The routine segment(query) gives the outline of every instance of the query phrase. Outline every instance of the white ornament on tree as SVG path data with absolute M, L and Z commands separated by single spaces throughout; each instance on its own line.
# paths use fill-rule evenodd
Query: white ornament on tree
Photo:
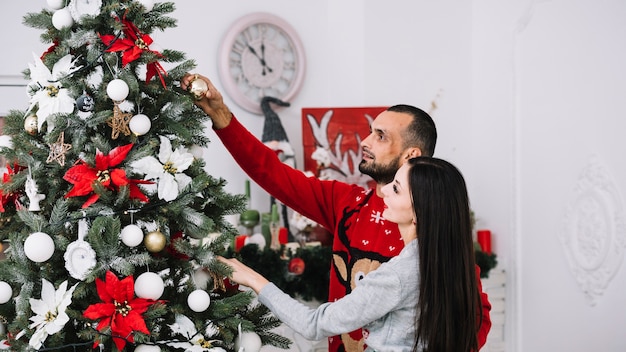
M 47 0 L 46 2 L 48 7 L 53 10 L 58 10 L 64 7 L 64 4 L 65 0 Z
M 159 352 L 162 350 L 156 345 L 151 345 L 141 344 L 134 348 L 134 351 L 137 352 Z
M 10 285 L 6 282 L 2 281 L 0 281 L 0 304 L 3 304 L 8 302 L 12 297 L 12 289 Z
M 137 277 L 135 281 L 135 293 L 137 297 L 156 300 L 160 298 L 164 291 L 164 283 L 162 279 L 158 274 L 151 272 L 145 272 Z
M 189 152 L 197 159 L 202 159 L 204 154 L 204 148 L 198 145 L 194 144 L 189 148 Z
M 84 237 L 87 235 L 88 229 L 87 219 L 80 219 L 78 225 L 78 240 L 75 241 L 69 244 L 64 254 L 65 266 L 69 273 L 72 277 L 81 281 L 85 279 L 87 274 L 96 264 L 96 254 L 88 242 L 84 241 Z
M 189 294 L 187 302 L 190 309 L 196 312 L 202 312 L 206 310 L 210 305 L 210 296 L 206 291 L 198 289 L 194 291 Z
M 129 224 L 122 229 L 121 234 L 121 239 L 123 243 L 127 246 L 132 248 L 137 246 L 143 242 L 144 237 L 142 229 L 138 226 L 134 224 Z
M 154 0 L 138 0 L 144 7 L 144 13 L 148 12 L 152 10 L 154 6 Z
M 107 95 L 114 101 L 121 101 L 125 100 L 129 93 L 129 88 L 126 82 L 122 79 L 116 78 L 109 82 L 106 89 Z
M 29 235 L 25 241 L 24 246 L 24 251 L 26 255 L 31 261 L 40 263 L 46 261 L 51 258 L 54 253 L 55 246 L 52 238 L 48 234 L 41 232 L 36 232 Z
M 133 116 L 130 120 L 129 125 L 130 130 L 136 135 L 139 136 L 146 134 L 150 130 L 151 124 L 150 118 L 143 114 L 138 114 Z
M 208 271 L 203 268 L 199 268 L 194 271 L 193 277 L 193 281 L 197 289 L 205 290 L 207 287 L 208 283 L 211 279 L 211 277 Z
M 78 22 L 80 21 L 82 16 L 96 16 L 101 13 L 102 0 L 70 0 L 70 3 L 68 5 L 69 10 L 74 20 Z
M 70 12 L 68 8 L 62 8 L 55 11 L 52 17 L 52 23 L 55 28 L 59 30 L 70 27 L 75 23 Z
M 38 191 L 38 187 L 36 183 L 29 174 L 27 177 L 25 184 L 25 191 L 29 200 L 29 206 L 28 211 L 41 211 L 39 204 L 41 200 L 45 199 L 45 194 L 41 194 L 37 193 Z M 30 172 L 30 167 L 29 170 Z
M 241 325 L 240 323 L 238 327 L 239 332 L 239 336 L 235 339 L 235 350 L 238 352 L 259 352 L 262 346 L 262 342 L 258 334 L 254 332 L 249 331 L 245 332 L 242 332 Z

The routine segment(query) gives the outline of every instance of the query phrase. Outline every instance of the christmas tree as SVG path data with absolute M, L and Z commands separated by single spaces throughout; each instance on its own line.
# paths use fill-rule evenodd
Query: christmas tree
M 194 105 L 194 95 L 181 89 L 178 81 L 196 65 L 180 51 L 154 48 L 151 33 L 176 26 L 176 20 L 168 16 L 174 9 L 173 2 L 155 3 L 149 0 L 46 0 L 41 12 L 25 14 L 24 25 L 42 30 L 41 40 L 51 46 L 43 53 L 36 53 L 24 72 L 29 99 L 6 115 L 0 154 L 7 162 L 0 189 L 0 240 L 9 247 L 0 266 L 0 349 L 15 351 L 257 351 L 263 343 L 286 348 L 291 342 L 270 331 L 280 323 L 262 306 L 254 303 L 252 294 L 228 283 L 229 268 L 216 260 L 239 231 L 223 217 L 245 210 L 245 196 L 225 193 L 225 180 L 210 176 L 210 167 L 198 152 L 210 142 L 204 133 L 207 116 Z

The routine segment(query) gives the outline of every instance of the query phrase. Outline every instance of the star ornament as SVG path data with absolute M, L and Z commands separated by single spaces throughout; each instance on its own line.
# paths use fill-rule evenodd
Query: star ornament
M 141 184 L 152 183 L 148 181 L 134 180 L 128 178 L 124 169 L 115 167 L 122 163 L 133 146 L 133 143 L 128 145 L 116 147 L 106 155 L 98 150 L 95 159 L 95 166 L 91 166 L 81 160 L 74 166 L 67 170 L 63 178 L 75 186 L 63 197 L 67 198 L 79 196 L 89 196 L 81 208 L 86 208 L 97 201 L 100 195 L 94 192 L 93 184 L 97 182 L 108 189 L 116 191 L 123 187 L 130 187 L 130 192 L 129 197 L 132 199 L 137 199 L 143 202 L 148 202 L 148 198 L 144 195 L 138 185 Z
M 96 329 L 100 331 L 110 328 L 114 339 L 113 340 L 119 352 L 123 350 L 127 342 L 134 343 L 134 332 L 140 332 L 150 336 L 150 332 L 147 327 L 143 315 L 151 305 L 165 302 L 148 299 L 135 297 L 134 292 L 134 280 L 131 275 L 121 280 L 111 271 L 106 272 L 105 282 L 98 278 L 96 280 L 96 286 L 98 294 L 102 302 L 90 305 L 83 313 L 83 317 L 94 320 L 99 320 Z M 99 341 L 94 341 L 94 349 L 99 343 Z
M 129 124 L 132 117 L 132 113 L 123 113 L 118 104 L 115 104 L 113 110 L 113 116 L 106 122 L 112 129 L 111 139 L 118 139 L 120 132 L 126 136 L 131 135 L 131 131 L 129 127 Z
M 64 143 L 64 132 L 61 132 L 56 142 L 50 145 L 50 152 L 46 162 L 49 163 L 56 161 L 59 165 L 64 166 L 65 164 L 65 153 L 69 151 L 73 145 Z

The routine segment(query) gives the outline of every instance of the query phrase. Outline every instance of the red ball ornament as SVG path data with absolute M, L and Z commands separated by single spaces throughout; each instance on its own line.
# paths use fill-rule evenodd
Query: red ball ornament
M 301 275 L 305 270 L 305 264 L 304 260 L 298 257 L 291 259 L 288 265 L 288 271 L 293 274 L 296 275 Z

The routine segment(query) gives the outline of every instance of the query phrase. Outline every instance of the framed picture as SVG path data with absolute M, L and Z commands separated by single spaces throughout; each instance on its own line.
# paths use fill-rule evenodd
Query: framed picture
M 368 176 L 360 173 L 358 166 L 362 158 L 361 141 L 369 135 L 371 123 L 376 116 L 388 107 L 330 107 L 326 108 L 302 108 L 304 170 L 312 173 L 323 179 L 331 179 L 359 185 L 365 187 L 373 185 L 373 180 Z

